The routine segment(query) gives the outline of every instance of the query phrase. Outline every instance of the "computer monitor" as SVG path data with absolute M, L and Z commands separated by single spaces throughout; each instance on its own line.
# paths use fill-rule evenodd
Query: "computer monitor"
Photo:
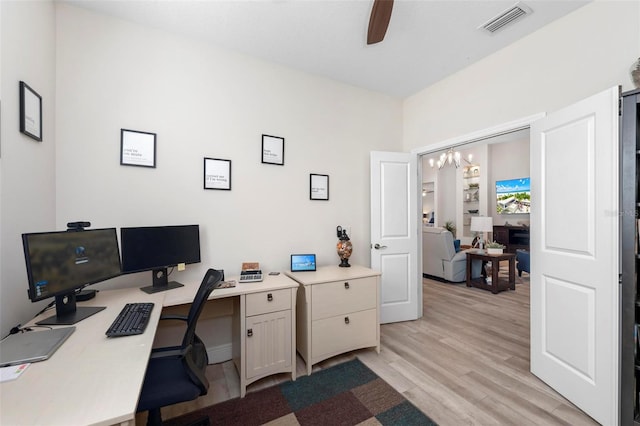
M 147 293 L 153 293 L 183 286 L 183 284 L 173 281 L 169 282 L 167 269 L 182 264 L 198 263 L 201 261 L 200 252 L 199 225 L 180 225 L 174 226 L 124 227 L 120 230 L 122 257 L 122 273 L 130 273 L 146 271 L 152 271 L 153 286 L 147 286 L 140 288 Z
M 76 307 L 76 291 L 87 285 L 96 283 L 121 275 L 121 267 L 116 228 L 101 229 L 32 233 L 22 234 L 23 245 L 28 279 L 28 295 L 32 303 L 55 296 L 56 314 L 37 323 L 41 325 L 65 325 L 74 324 L 104 309 L 104 307 Z

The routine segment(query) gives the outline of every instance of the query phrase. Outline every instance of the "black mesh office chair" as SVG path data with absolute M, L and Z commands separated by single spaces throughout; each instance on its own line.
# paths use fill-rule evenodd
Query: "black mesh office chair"
M 187 327 L 181 346 L 154 349 L 151 354 L 137 408 L 137 412 L 148 411 L 148 425 L 158 425 L 162 424 L 161 413 L 161 407 L 195 399 L 207 393 L 209 385 L 205 372 L 208 362 L 208 358 L 205 345 L 195 332 L 197 321 L 210 294 L 219 284 L 222 278 L 222 272 L 210 268 L 206 273 L 191 306 L 187 316 L 162 316 L 161 320 L 171 319 L 185 321 Z

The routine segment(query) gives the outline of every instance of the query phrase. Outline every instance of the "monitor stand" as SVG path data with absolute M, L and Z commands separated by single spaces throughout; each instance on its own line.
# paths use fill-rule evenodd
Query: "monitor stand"
M 176 288 L 183 287 L 184 285 L 178 282 L 174 281 L 169 282 L 168 277 L 167 268 L 161 268 L 153 270 L 153 285 L 151 286 L 142 287 L 141 290 L 149 294 L 165 291 Z
M 105 309 L 105 307 L 76 307 L 76 297 L 75 292 L 69 292 L 71 293 L 55 296 L 56 315 L 44 319 L 36 323 L 38 325 L 72 325 L 93 315 Z

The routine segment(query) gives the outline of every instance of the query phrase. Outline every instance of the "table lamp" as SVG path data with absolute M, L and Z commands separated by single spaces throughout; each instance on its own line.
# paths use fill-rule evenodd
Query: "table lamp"
M 479 248 L 484 250 L 485 242 L 484 233 L 493 231 L 493 226 L 492 217 L 477 216 L 473 216 L 471 219 L 470 230 L 476 232 L 481 232 L 481 237 L 479 243 Z

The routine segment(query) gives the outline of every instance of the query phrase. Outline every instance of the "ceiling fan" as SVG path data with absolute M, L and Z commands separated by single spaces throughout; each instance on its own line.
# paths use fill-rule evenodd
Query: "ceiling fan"
M 394 0 L 374 0 L 369 23 L 367 38 L 367 44 L 369 45 L 381 42 L 384 38 L 390 19 L 392 11 Z

